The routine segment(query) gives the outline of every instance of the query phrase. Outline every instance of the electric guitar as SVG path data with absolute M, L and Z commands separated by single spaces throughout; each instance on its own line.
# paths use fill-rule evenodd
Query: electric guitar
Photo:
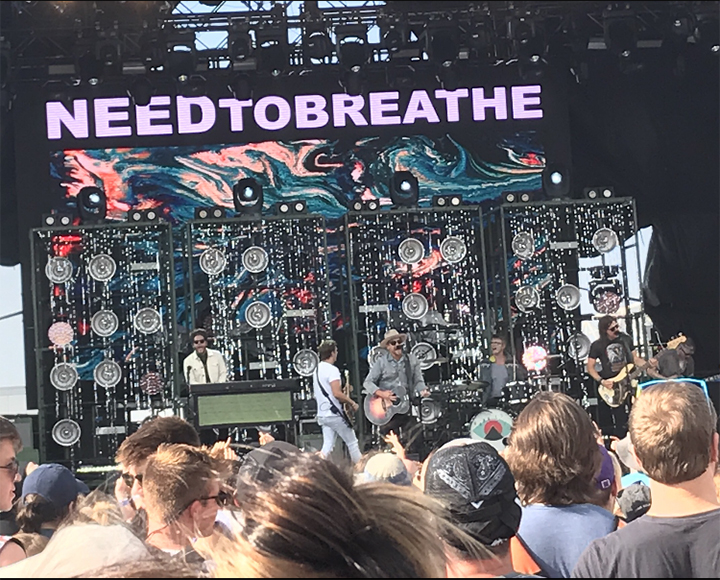
M 351 405 L 347 403 L 343 403 L 343 410 L 346 420 L 349 424 L 351 428 L 354 428 L 354 418 L 355 416 L 354 411 Z M 350 379 L 349 370 L 345 369 L 343 374 L 344 382 L 342 390 L 346 396 L 350 397 L 352 392 L 352 387 L 350 384 Z
M 401 397 L 397 397 L 395 401 L 386 400 L 373 393 L 365 396 L 364 403 L 364 409 L 365 415 L 369 421 L 375 425 L 381 426 L 387 424 L 395 414 L 404 414 L 408 412 L 410 408 L 410 400 L 408 396 Z
M 637 386 L 636 377 L 651 365 L 648 361 L 647 363 L 637 368 L 632 362 L 624 366 L 618 373 L 618 374 L 610 379 L 613 383 L 613 387 L 606 387 L 601 384 L 598 387 L 598 393 L 608 406 L 615 408 L 620 406 L 625 400 L 630 393 L 634 391 Z M 669 341 L 666 347 L 668 349 L 674 349 L 687 340 L 683 334 L 674 339 Z

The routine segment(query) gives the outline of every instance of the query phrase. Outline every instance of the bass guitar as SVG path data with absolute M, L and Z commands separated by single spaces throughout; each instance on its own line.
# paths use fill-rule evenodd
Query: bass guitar
M 598 393 L 608 406 L 615 408 L 621 406 L 629 394 L 634 391 L 637 386 L 636 378 L 651 365 L 648 361 L 646 364 L 638 367 L 631 363 L 624 366 L 618 373 L 618 374 L 610 379 L 613 383 L 612 387 L 607 387 L 601 384 L 598 387 Z M 687 340 L 683 334 L 674 339 L 669 341 L 666 347 L 668 349 L 674 349 Z
M 364 409 L 365 415 L 369 421 L 375 425 L 381 426 L 387 424 L 395 414 L 404 414 L 408 412 L 410 408 L 410 400 L 408 396 L 400 397 L 396 397 L 396 401 L 391 401 L 378 396 L 375 393 L 366 395 L 364 402 Z

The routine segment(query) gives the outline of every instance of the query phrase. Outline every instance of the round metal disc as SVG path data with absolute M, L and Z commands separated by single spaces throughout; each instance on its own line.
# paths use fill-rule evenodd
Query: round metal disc
M 266 326 L 270 321 L 272 316 L 270 307 L 263 302 L 257 301 L 248 306 L 245 311 L 245 320 L 252 328 L 260 329 Z
M 262 247 L 256 246 L 251 246 L 243 252 L 241 260 L 243 266 L 248 272 L 255 273 L 263 272 L 267 267 L 269 263 L 269 258 L 267 252 Z
M 93 374 L 94 379 L 97 384 L 104 388 L 111 388 L 116 386 L 120 381 L 122 377 L 122 370 L 120 366 L 116 361 L 110 360 L 102 360 L 95 368 Z
M 382 354 L 383 349 L 378 346 L 375 346 L 369 351 L 367 359 L 369 367 L 372 367 L 376 361 Z
M 48 279 L 52 282 L 58 284 L 64 283 L 71 279 L 73 272 L 73 265 L 69 259 L 62 257 L 53 257 L 47 262 L 45 269 L 45 273 Z
M 425 257 L 425 249 L 422 242 L 414 238 L 407 238 L 400 243 L 398 247 L 398 256 L 403 263 L 410 264 L 414 264 L 419 262 Z
M 440 245 L 440 252 L 442 257 L 449 263 L 457 263 L 463 260 L 467 254 L 467 247 L 465 243 L 460 237 L 450 236 L 443 240 Z
M 511 247 L 514 254 L 519 258 L 525 260 L 531 258 L 535 250 L 533 233 L 523 231 L 515 235 L 511 243 Z
M 320 361 L 318 355 L 313 351 L 308 349 L 304 349 L 297 352 L 293 358 L 293 368 L 300 376 L 312 376 Z
M 536 288 L 532 286 L 526 286 L 519 289 L 515 294 L 515 301 L 517 306 L 522 312 L 526 312 L 538 306 L 540 302 L 540 296 Z
M 67 391 L 72 389 L 76 384 L 78 380 L 78 374 L 74 365 L 69 363 L 58 363 L 51 369 L 50 376 L 50 381 L 54 388 L 60 391 Z
M 416 293 L 406 295 L 402 302 L 402 311 L 408 318 L 415 319 L 423 318 L 427 312 L 429 307 L 426 298 L 420 294 Z
M 65 346 L 71 343 L 74 338 L 74 332 L 72 326 L 66 322 L 54 322 L 48 330 L 48 339 L 56 346 Z
M 216 275 L 222 272 L 227 265 L 227 259 L 225 254 L 222 250 L 215 248 L 209 248 L 200 255 L 199 263 L 201 270 L 208 275 Z
M 591 343 L 590 339 L 582 332 L 577 332 L 570 337 L 567 348 L 569 356 L 574 359 L 581 360 L 586 359 L 590 351 Z
M 581 297 L 579 289 L 575 285 L 569 284 L 565 284 L 558 289 L 556 293 L 556 300 L 560 307 L 567 311 L 573 310 L 579 306 Z
M 593 235 L 592 240 L 592 244 L 598 252 L 603 253 L 609 252 L 619 245 L 619 240 L 616 233 L 612 230 L 608 228 L 599 228 Z
M 81 429 L 78 423 L 70 419 L 62 419 L 55 424 L 52 429 L 52 439 L 59 445 L 65 447 L 70 447 L 76 444 L 80 440 L 81 434 Z
M 113 312 L 108 310 L 100 310 L 91 318 L 91 329 L 98 335 L 102 337 L 108 337 L 114 334 L 118 330 L 119 322 L 117 315 Z
M 134 317 L 134 325 L 135 329 L 144 334 L 152 334 L 160 330 L 162 325 L 162 321 L 160 313 L 152 308 L 148 307 L 140 310 Z
M 148 395 L 157 395 L 163 391 L 165 381 L 160 373 L 152 371 L 145 374 L 140 378 L 139 385 L 141 390 Z
M 88 269 L 89 275 L 95 280 L 101 282 L 105 282 L 109 280 L 114 276 L 117 267 L 114 259 L 110 255 L 104 254 L 98 254 L 89 260 Z
M 437 352 L 434 346 L 426 342 L 417 342 L 412 348 L 410 352 L 418 359 L 422 370 L 427 370 L 435 364 L 435 359 L 437 359 Z

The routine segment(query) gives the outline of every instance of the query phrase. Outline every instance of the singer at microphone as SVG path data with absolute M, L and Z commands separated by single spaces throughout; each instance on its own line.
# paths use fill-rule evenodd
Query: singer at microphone
M 186 370 L 186 378 L 189 385 L 197 384 L 218 383 L 222 383 L 227 382 L 227 367 L 223 356 L 220 351 L 208 348 L 208 334 L 204 329 L 199 328 L 192 331 L 190 335 L 194 350 L 195 351 L 186 357 L 183 364 Z

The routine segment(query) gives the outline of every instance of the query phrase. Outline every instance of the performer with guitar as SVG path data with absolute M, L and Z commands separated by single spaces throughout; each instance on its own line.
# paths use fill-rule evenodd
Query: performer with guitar
M 620 440 L 625 436 L 630 409 L 631 379 L 627 370 L 627 365 L 636 365 L 633 374 L 650 366 L 654 366 L 658 363 L 654 358 L 647 362 L 634 350 L 630 336 L 620 331 L 617 319 L 609 315 L 599 318 L 598 325 L 600 338 L 591 344 L 587 362 L 587 373 L 598 382 L 598 422 L 601 427 L 606 426 L 613 432 L 605 434 L 617 436 Z M 599 360 L 601 369 L 596 370 L 596 364 Z
M 353 412 L 357 411 L 359 405 L 342 391 L 340 370 L 335 366 L 338 354 L 337 345 L 334 340 L 324 340 L 318 348 L 318 354 L 320 361 L 313 380 L 314 396 L 317 402 L 317 422 L 321 426 L 323 435 L 323 445 L 321 451 L 321 456 L 328 458 L 333 449 L 338 435 L 342 438 L 348 449 L 353 463 L 357 463 L 361 457 L 358 440 L 349 417 L 346 414 L 342 404 L 349 406 Z
M 394 329 L 389 329 L 380 343 L 381 353 L 374 362 L 364 382 L 363 387 L 366 394 L 364 408 L 366 416 L 371 423 L 380 426 L 380 433 L 384 436 L 391 431 L 399 433 L 406 448 L 415 447 L 413 440 L 408 441 L 408 431 L 415 418 L 408 414 L 410 407 L 410 395 L 430 396 L 422 375 L 419 359 L 412 354 L 403 351 L 406 335 Z

